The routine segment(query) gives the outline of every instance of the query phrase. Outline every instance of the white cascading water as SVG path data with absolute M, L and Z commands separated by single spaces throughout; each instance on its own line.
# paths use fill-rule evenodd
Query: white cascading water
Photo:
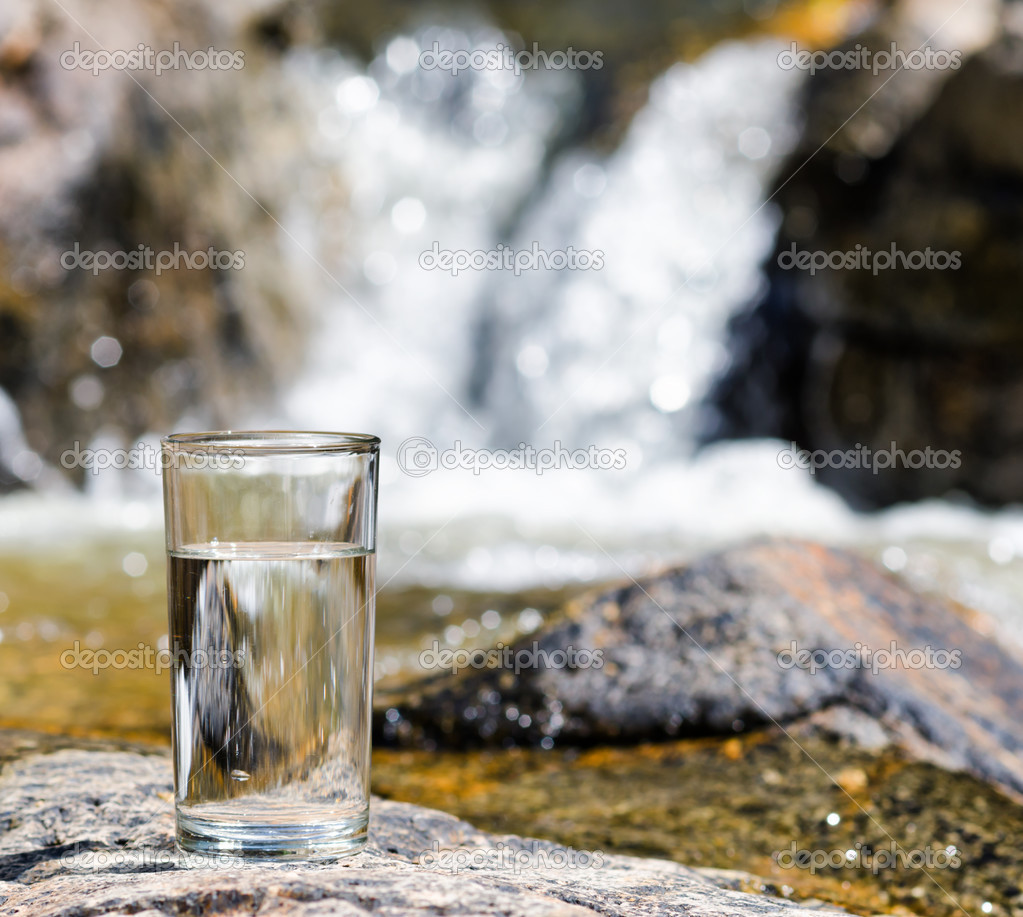
M 709 379 L 724 366 L 723 328 L 729 314 L 756 294 L 760 262 L 772 246 L 773 212 L 762 206 L 764 185 L 793 141 L 791 102 L 799 78 L 777 67 L 774 44 L 721 46 L 694 66 L 676 65 L 651 86 L 649 103 L 637 116 L 618 150 L 603 159 L 576 147 L 558 153 L 544 166 L 551 139 L 570 116 L 580 92 L 574 73 L 425 72 L 416 65 L 421 51 L 431 45 L 485 47 L 503 37 L 427 30 L 395 39 L 364 73 L 337 55 L 294 60 L 293 75 L 305 82 L 315 131 L 309 145 L 320 155 L 326 175 L 298 198 L 288 231 L 311 241 L 316 256 L 338 282 L 325 281 L 324 325 L 306 371 L 287 398 L 286 417 L 302 426 L 373 427 L 390 440 L 426 433 L 446 443 L 457 437 L 471 447 L 514 447 L 518 444 L 627 445 L 634 462 L 691 451 L 694 416 Z M 598 270 L 464 271 L 457 276 L 420 266 L 421 254 L 435 245 L 447 250 L 492 250 L 502 243 L 512 249 L 599 252 L 604 266 Z M 320 191 L 326 184 L 350 189 L 346 211 L 333 210 Z M 330 239 L 308 228 L 329 226 Z

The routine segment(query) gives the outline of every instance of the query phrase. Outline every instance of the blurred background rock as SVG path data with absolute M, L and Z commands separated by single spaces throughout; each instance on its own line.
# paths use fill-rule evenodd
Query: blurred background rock
M 718 435 L 766 435 L 795 440 L 808 449 L 888 448 L 893 441 L 906 450 L 937 444 L 967 457 L 958 469 L 903 470 L 892 475 L 823 468 L 821 477 L 862 505 L 887 504 L 961 490 L 987 504 L 1017 502 L 1023 494 L 1023 396 L 1017 299 L 1023 280 L 1023 171 L 1018 121 L 1009 115 L 1023 106 L 1023 45 L 1019 4 L 1003 9 L 1003 27 L 965 57 L 960 69 L 910 72 L 825 71 L 813 77 L 804 96 L 805 128 L 775 190 L 784 215 L 773 258 L 768 263 L 769 287 L 761 302 L 732 321 L 733 364 L 716 394 L 727 418 Z M 825 271 L 815 276 L 779 268 L 776 257 L 796 246 L 802 251 L 888 250 L 895 243 L 902 252 L 932 250 L 961 253 L 958 270 Z M 924 24 L 909 24 L 898 7 L 839 47 L 919 47 L 947 12 L 932 9 Z
M 171 425 L 190 406 L 202 402 L 213 421 L 241 397 L 266 396 L 300 356 L 305 328 L 299 278 L 288 278 L 268 255 L 277 244 L 272 212 L 284 205 L 282 179 L 291 165 L 275 132 L 286 131 L 291 108 L 274 94 L 272 50 L 257 40 L 248 41 L 245 89 L 206 82 L 203 71 L 161 73 L 157 94 L 151 71 L 94 73 L 62 67 L 60 55 L 76 46 L 134 49 L 139 43 L 159 48 L 161 35 L 171 35 L 188 50 L 238 41 L 257 11 L 241 4 L 73 3 L 66 5 L 16 0 L 0 13 L 0 122 L 4 141 L 0 150 L 0 384 L 18 407 L 29 446 L 53 464 L 72 440 L 90 441 L 100 429 L 116 428 L 129 437 Z M 62 269 L 59 256 L 77 243 L 85 251 L 131 251 L 141 244 L 160 252 L 177 244 L 188 251 L 247 247 L 250 260 L 246 271 L 102 272 Z M 113 338 L 107 352 L 96 353 L 95 341 Z

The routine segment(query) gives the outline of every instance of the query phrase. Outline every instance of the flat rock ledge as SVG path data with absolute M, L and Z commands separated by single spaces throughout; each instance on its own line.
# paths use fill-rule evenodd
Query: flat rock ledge
M 166 754 L 71 749 L 29 756 L 4 765 L 0 778 L 0 912 L 8 917 L 90 917 L 109 914 L 160 915 L 281 915 L 372 914 L 575 915 L 785 915 L 791 917 L 834 909 L 738 891 L 758 881 L 739 873 L 693 869 L 668 861 L 608 855 L 592 850 L 590 865 L 558 869 L 558 851 L 582 864 L 587 858 L 548 842 L 486 834 L 444 812 L 374 798 L 368 848 L 357 856 L 322 865 L 202 861 L 179 854 L 174 847 L 170 760 Z M 430 863 L 446 850 L 485 855 L 501 850 L 509 865 L 455 870 Z

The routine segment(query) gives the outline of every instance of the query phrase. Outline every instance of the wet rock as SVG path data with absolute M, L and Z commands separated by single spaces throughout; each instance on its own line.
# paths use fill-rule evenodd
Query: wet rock
M 1005 115 L 1023 106 L 1023 41 L 1012 23 L 1018 4 L 1006 4 L 1006 28 L 981 52 L 960 44 L 961 66 L 899 71 L 834 70 L 818 73 L 807 80 L 805 136 L 780 171 L 775 198 L 785 215 L 768 265 L 766 296 L 732 323 L 732 364 L 713 397 L 721 412 L 715 437 L 777 436 L 811 450 L 893 450 L 948 453 L 920 468 L 896 456 L 896 467 L 876 472 L 873 466 L 822 468 L 818 475 L 857 505 L 882 505 L 960 490 L 993 505 L 1023 497 L 1023 373 L 1019 361 L 1023 332 L 1015 292 L 1023 281 L 1023 157 L 1019 122 Z M 814 274 L 778 262 L 791 253 L 855 253 L 858 248 L 891 254 L 892 247 L 918 264 L 930 248 L 935 268 L 919 267 L 825 269 Z M 885 20 L 843 46 L 918 48 L 928 34 L 913 36 Z
M 518 869 L 489 866 L 459 872 L 431 867 L 428 854 L 443 850 L 478 851 L 506 850 L 522 861 L 556 851 L 554 844 L 484 833 L 442 812 L 408 804 L 374 800 L 368 849 L 355 857 L 321 865 L 184 860 L 174 850 L 172 836 L 171 765 L 167 755 L 67 750 L 19 759 L 0 772 L 0 904 L 10 917 L 129 913 L 175 915 L 183 913 L 360 914 L 458 913 L 514 915 L 793 915 L 816 912 L 788 902 L 731 890 L 751 886 L 751 878 L 714 870 L 705 873 L 666 861 L 602 855 L 587 866 L 571 869 L 521 864 Z
M 1017 726 L 1023 710 L 1023 664 L 977 630 L 970 614 L 937 598 L 921 596 L 859 556 L 814 544 L 787 540 L 762 540 L 713 554 L 686 565 L 575 601 L 536 634 L 521 640 L 494 668 L 476 668 L 434 677 L 399 695 L 378 698 L 375 729 L 378 742 L 401 745 L 588 744 L 731 733 L 766 724 L 787 724 L 842 735 L 872 747 L 894 741 L 915 755 L 951 769 L 966 769 L 1017 793 L 1023 792 L 1023 739 Z M 518 654 L 527 665 L 515 671 Z

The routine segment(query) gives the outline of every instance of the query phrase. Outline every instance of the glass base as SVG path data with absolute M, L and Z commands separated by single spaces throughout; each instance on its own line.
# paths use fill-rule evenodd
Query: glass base
M 184 812 L 179 809 L 176 816 L 176 833 L 178 846 L 186 853 L 213 856 L 284 860 L 329 860 L 356 854 L 365 847 L 368 835 L 368 810 L 362 814 L 322 823 L 282 823 L 252 818 L 238 819 L 208 818 Z

